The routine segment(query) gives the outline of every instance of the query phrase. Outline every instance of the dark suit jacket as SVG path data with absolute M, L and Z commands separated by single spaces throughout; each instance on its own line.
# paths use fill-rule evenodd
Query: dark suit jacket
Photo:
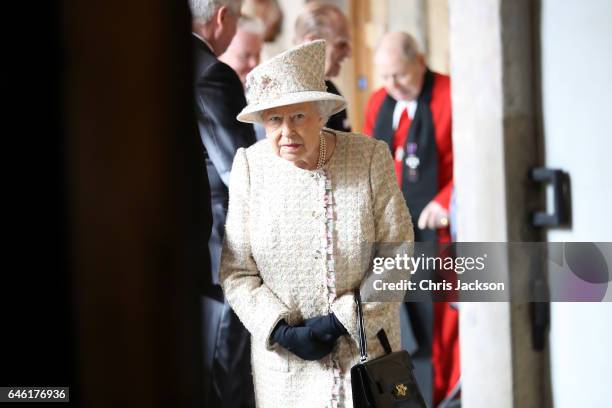
M 345 132 L 351 132 L 351 128 L 348 122 L 347 111 L 344 109 L 330 117 L 326 125 L 328 128 Z M 326 79 L 325 83 L 327 87 L 328 92 L 341 96 L 342 96 L 340 92 L 332 81 Z
M 228 188 L 230 171 L 236 151 L 241 147 L 248 147 L 256 141 L 252 125 L 240 122 L 235 118 L 246 105 L 243 86 L 238 76 L 230 67 L 219 60 L 203 41 L 194 36 L 195 89 L 196 113 L 200 135 L 206 151 L 206 163 L 211 192 L 211 199 L 213 218 L 213 227 L 209 243 L 209 248 L 211 255 L 212 284 L 219 284 L 219 269 L 221 248 L 228 202 Z

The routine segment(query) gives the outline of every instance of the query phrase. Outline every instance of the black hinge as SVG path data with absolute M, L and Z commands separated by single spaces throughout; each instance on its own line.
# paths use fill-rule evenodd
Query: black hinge
M 531 179 L 536 182 L 547 183 L 551 183 L 553 187 L 554 210 L 552 214 L 542 211 L 535 212 L 532 217 L 532 224 L 537 227 L 544 227 L 548 228 L 555 227 L 571 227 L 571 199 L 570 178 L 568 173 L 561 170 L 541 167 L 532 169 L 530 173 Z

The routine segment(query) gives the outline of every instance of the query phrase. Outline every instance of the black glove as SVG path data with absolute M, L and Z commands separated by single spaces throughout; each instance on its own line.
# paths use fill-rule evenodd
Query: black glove
M 271 335 L 272 339 L 277 343 L 299 357 L 305 360 L 318 360 L 324 357 L 330 353 L 334 347 L 334 343 L 329 343 L 323 342 L 316 338 L 309 327 L 301 326 L 292 326 L 287 324 L 285 320 L 281 320 L 274 329 Z
M 305 320 L 304 325 L 310 328 L 315 336 L 315 337 L 324 342 L 331 343 L 333 344 L 339 337 L 348 333 L 346 329 L 333 313 L 329 314 L 315 317 Z

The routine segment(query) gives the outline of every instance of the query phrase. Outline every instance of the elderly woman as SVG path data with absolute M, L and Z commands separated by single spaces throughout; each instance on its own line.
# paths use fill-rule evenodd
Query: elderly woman
M 314 41 L 289 50 L 254 69 L 247 78 L 247 97 L 249 104 L 238 116 L 238 121 L 263 123 L 268 138 L 246 149 L 238 150 L 233 165 L 229 189 L 230 197 L 221 265 L 221 276 L 224 292 L 231 306 L 252 335 L 252 361 L 257 407 L 262 408 L 289 407 L 293 408 L 352 407 L 350 369 L 359 359 L 357 323 L 354 293 L 368 270 L 373 254 L 364 251 L 368 243 L 412 241 L 413 231 L 407 207 L 396 182 L 390 152 L 386 144 L 360 135 L 332 131 L 323 127 L 330 115 L 345 108 L 344 98 L 326 92 L 324 81 L 325 41 Z M 380 329 L 384 329 L 393 348 L 399 349 L 399 320 L 398 303 L 365 303 L 364 308 L 369 355 L 374 358 L 384 353 L 375 335 Z

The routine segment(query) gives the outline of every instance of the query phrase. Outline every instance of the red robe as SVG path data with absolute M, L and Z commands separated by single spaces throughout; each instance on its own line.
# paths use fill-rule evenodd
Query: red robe
M 438 181 L 439 191 L 433 199 L 448 211 L 453 182 L 452 129 L 452 121 L 450 91 L 450 77 L 433 72 L 434 82 L 430 107 L 434 126 L 438 157 Z M 387 94 L 385 88 L 380 88 L 371 95 L 367 105 L 363 133 L 369 136 L 374 136 L 374 130 L 379 109 Z M 407 126 L 398 129 L 395 133 L 393 143 L 394 147 L 403 144 L 408 133 L 409 121 Z M 450 237 L 446 228 L 439 232 L 440 242 L 449 242 Z M 398 170 L 398 179 L 401 180 L 401 161 L 395 165 Z
M 433 399 L 435 404 L 441 401 L 454 387 L 460 376 L 458 314 L 457 310 L 451 308 L 449 302 L 435 302 L 434 307 L 434 335 L 432 347 L 432 362 L 434 374 L 433 383 L 434 392 Z M 450 87 L 450 77 L 433 72 L 434 81 L 430 106 L 433 121 L 438 157 L 438 192 L 433 199 L 448 211 L 453 184 L 452 127 L 452 117 Z M 367 105 L 363 133 L 373 138 L 379 110 L 387 95 L 385 88 L 380 88 L 371 95 Z M 392 147 L 393 152 L 397 146 L 404 146 L 411 120 L 410 119 L 397 128 L 393 136 Z M 450 242 L 449 228 L 438 229 L 438 239 L 441 244 Z M 394 158 L 399 185 L 402 186 L 403 166 L 402 159 L 398 160 Z

